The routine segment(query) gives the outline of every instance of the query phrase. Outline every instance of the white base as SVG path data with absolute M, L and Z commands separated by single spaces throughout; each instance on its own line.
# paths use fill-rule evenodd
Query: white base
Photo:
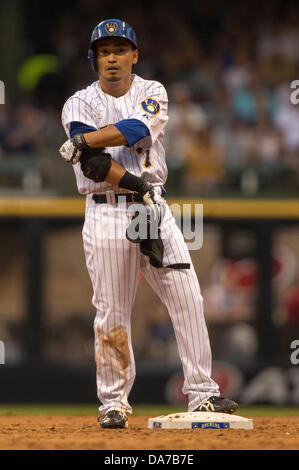
M 253 423 L 252 419 L 245 418 L 240 416 L 223 413 L 207 412 L 186 412 L 184 413 L 177 413 L 150 418 L 148 422 L 148 428 L 153 429 L 253 429 Z

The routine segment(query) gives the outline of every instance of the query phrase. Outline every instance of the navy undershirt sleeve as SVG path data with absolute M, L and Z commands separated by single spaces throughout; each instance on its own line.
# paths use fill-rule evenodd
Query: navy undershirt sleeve
M 81 133 L 86 133 L 94 131 L 97 131 L 97 129 L 93 127 L 80 122 L 78 122 L 74 121 L 70 123 L 70 138 L 73 138 L 76 134 Z
M 124 119 L 114 124 L 122 134 L 126 137 L 129 148 L 135 144 L 143 138 L 150 135 L 149 131 L 146 125 L 141 121 L 137 119 Z

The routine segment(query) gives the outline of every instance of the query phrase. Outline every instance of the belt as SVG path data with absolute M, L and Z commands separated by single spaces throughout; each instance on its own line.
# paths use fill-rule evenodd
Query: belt
M 118 194 L 115 194 L 115 198 L 116 202 L 120 202 L 119 201 L 120 196 L 122 199 L 122 201 L 124 201 L 124 197 L 126 202 L 134 202 L 133 195 L 134 197 L 134 193 L 122 193 Z M 98 194 L 94 194 L 93 193 L 92 198 L 95 202 L 96 203 L 101 203 L 99 204 L 107 203 L 107 197 L 106 195 Z
M 134 202 L 134 193 L 118 193 L 120 194 L 115 194 L 115 198 L 116 202 L 119 202 L 119 198 L 122 198 L 122 202 L 124 199 L 123 199 L 125 196 L 125 201 L 128 202 Z M 95 202 L 100 204 L 107 203 L 107 196 L 103 194 L 94 194 L 93 193 L 92 198 Z M 164 197 L 167 191 L 163 190 L 161 196 Z

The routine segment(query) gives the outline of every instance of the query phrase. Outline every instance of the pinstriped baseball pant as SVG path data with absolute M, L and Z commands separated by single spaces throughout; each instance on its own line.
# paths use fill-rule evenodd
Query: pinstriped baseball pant
M 186 245 L 181 232 L 177 226 L 168 205 L 161 224 L 161 230 L 164 246 L 164 264 L 190 263 L 191 268 L 178 270 L 163 268 L 158 269 L 150 265 L 148 258 L 141 254 L 139 245 L 132 243 L 125 238 L 125 231 L 130 221 L 126 205 L 122 206 L 95 203 L 91 198 L 87 198 L 83 236 L 83 242 L 87 266 L 93 287 L 93 304 L 97 311 L 94 323 L 95 343 L 95 356 L 97 371 L 97 392 L 101 405 L 98 410 L 104 414 L 110 409 L 121 409 L 131 414 L 132 410 L 128 402 L 128 397 L 135 378 L 135 365 L 131 339 L 130 319 L 140 272 L 156 293 L 167 308 L 173 325 L 184 374 L 183 393 L 188 395 L 188 410 L 193 411 L 205 399 L 212 395 L 219 395 L 219 387 L 211 378 L 211 350 L 203 310 L 203 302 L 197 277 Z

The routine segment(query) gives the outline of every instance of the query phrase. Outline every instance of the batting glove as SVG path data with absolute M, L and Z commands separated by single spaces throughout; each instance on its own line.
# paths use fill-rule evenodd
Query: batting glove
M 153 186 L 148 183 L 144 183 L 144 185 L 138 193 L 135 193 L 134 198 L 135 202 L 142 202 L 146 204 L 149 208 L 153 215 L 154 221 L 155 219 L 159 225 L 161 221 L 161 204 L 165 204 L 166 202 L 157 192 Z
M 67 162 L 71 162 L 72 164 L 76 164 L 79 160 L 81 156 L 83 150 L 87 148 L 90 148 L 86 142 L 86 141 L 82 133 L 77 133 L 73 138 L 68 140 L 63 144 L 59 150 L 59 151 L 61 155 Z

